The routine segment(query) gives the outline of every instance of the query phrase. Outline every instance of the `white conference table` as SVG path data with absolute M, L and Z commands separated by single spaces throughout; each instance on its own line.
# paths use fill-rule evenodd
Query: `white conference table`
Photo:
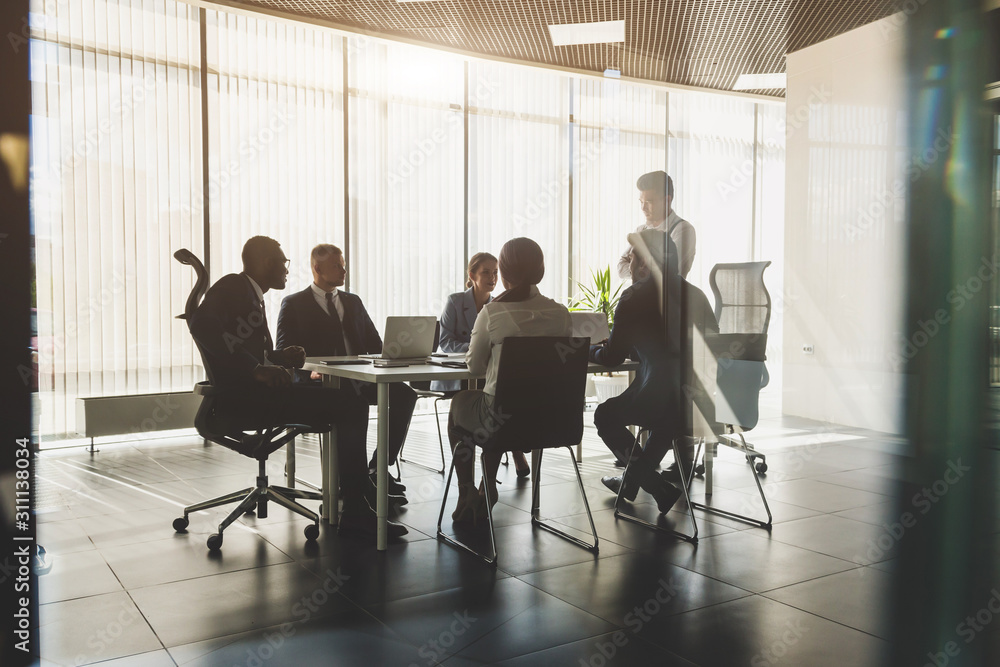
M 324 387 L 339 387 L 340 379 L 377 383 L 377 549 L 384 552 L 387 548 L 388 486 L 388 426 L 389 384 L 396 382 L 447 380 L 471 380 L 482 379 L 482 375 L 474 375 L 466 369 L 451 368 L 425 363 L 415 363 L 405 367 L 377 368 L 370 363 L 362 365 L 328 365 L 322 362 L 353 359 L 358 357 L 344 357 L 325 356 L 307 358 L 302 370 L 318 372 L 322 376 Z M 329 523 L 335 525 L 338 521 L 339 483 L 339 467 L 336 452 L 336 428 L 329 433 L 323 434 L 321 445 L 322 489 L 323 496 L 322 515 Z M 604 366 L 594 363 L 589 364 L 588 373 L 615 371 L 634 371 L 640 366 L 637 362 L 627 361 L 617 366 Z

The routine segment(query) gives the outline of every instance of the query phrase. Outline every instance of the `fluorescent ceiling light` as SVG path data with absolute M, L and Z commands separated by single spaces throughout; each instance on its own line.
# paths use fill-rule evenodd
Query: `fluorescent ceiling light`
M 768 73 L 764 74 L 740 74 L 732 90 L 750 90 L 773 89 L 782 89 L 786 88 L 786 73 Z
M 621 42 L 625 42 L 625 27 L 624 20 L 614 21 L 567 24 L 548 25 L 549 30 L 552 41 L 555 46 Z

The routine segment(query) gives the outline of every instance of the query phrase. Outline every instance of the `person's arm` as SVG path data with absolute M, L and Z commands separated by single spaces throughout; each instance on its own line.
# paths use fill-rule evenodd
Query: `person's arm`
M 294 296 L 290 295 L 285 297 L 282 301 L 278 316 L 275 346 L 279 350 L 293 345 L 300 346 L 304 345 L 302 338 L 302 330 L 294 307 L 290 302 Z
M 469 341 L 459 335 L 461 301 L 449 296 L 440 319 L 440 331 L 439 348 L 442 352 L 451 353 L 466 352 L 469 348 Z
M 356 296 L 359 313 L 361 320 L 361 328 L 363 343 L 366 354 L 377 354 L 382 352 L 383 342 L 368 312 L 360 298 Z
M 623 280 L 627 280 L 631 279 L 630 262 L 629 253 L 630 255 L 631 246 L 629 246 L 621 256 L 617 266 L 619 277 Z
M 485 306 L 480 312 L 475 322 L 466 356 L 466 361 L 469 371 L 474 374 L 481 375 L 486 373 L 492 350 L 489 332 L 490 322 L 489 309 Z
M 682 278 L 686 278 L 692 268 L 696 250 L 696 234 L 692 224 L 678 224 L 671 237 L 678 249 L 680 264 L 680 274 Z
M 608 366 L 618 365 L 625 361 L 633 346 L 633 329 L 632 318 L 628 302 L 634 292 L 630 289 L 624 292 L 615 312 L 614 323 L 610 336 L 604 344 L 591 345 L 590 358 L 593 362 Z

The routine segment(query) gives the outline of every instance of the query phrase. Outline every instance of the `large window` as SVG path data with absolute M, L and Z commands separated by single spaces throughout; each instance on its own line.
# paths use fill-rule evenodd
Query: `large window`
M 32 13 L 33 181 L 41 415 L 39 429 L 45 441 L 74 435 L 75 397 L 186 390 L 203 376 L 196 353 L 179 314 L 193 282 L 192 271 L 171 259 L 182 246 L 207 259 L 212 279 L 240 269 L 239 248 L 254 233 L 276 237 L 292 262 L 288 290 L 266 295 L 270 324 L 275 327 L 281 297 L 310 283 L 308 252 L 315 243 L 332 242 L 346 249 L 350 291 L 360 294 L 379 328 L 387 315 L 439 314 L 446 295 L 464 288 L 466 259 L 478 250 L 496 253 L 509 237 L 530 236 L 546 250 L 545 294 L 566 301 L 594 269 L 616 263 L 628 232 L 642 222 L 634 179 L 646 171 L 667 168 L 677 183 L 675 207 L 698 230 L 698 253 L 691 280 L 707 291 L 707 275 L 714 262 L 770 259 L 778 265 L 782 249 L 784 141 L 782 104 L 721 95 L 696 93 L 463 58 L 456 55 L 267 18 L 197 8 L 174 0 L 36 1 Z M 767 276 L 780 282 L 780 265 Z

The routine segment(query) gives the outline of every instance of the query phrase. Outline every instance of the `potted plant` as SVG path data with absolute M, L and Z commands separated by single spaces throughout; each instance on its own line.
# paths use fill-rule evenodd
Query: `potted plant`
M 578 282 L 580 293 L 570 301 L 569 311 L 597 312 L 603 313 L 607 319 L 609 331 L 613 327 L 614 313 L 619 301 L 623 285 L 619 283 L 612 291 L 612 275 L 610 265 L 599 271 L 591 270 L 592 282 L 588 285 Z M 609 372 L 599 375 L 590 375 L 586 395 L 596 395 L 599 403 L 622 393 L 628 386 L 627 375 Z

